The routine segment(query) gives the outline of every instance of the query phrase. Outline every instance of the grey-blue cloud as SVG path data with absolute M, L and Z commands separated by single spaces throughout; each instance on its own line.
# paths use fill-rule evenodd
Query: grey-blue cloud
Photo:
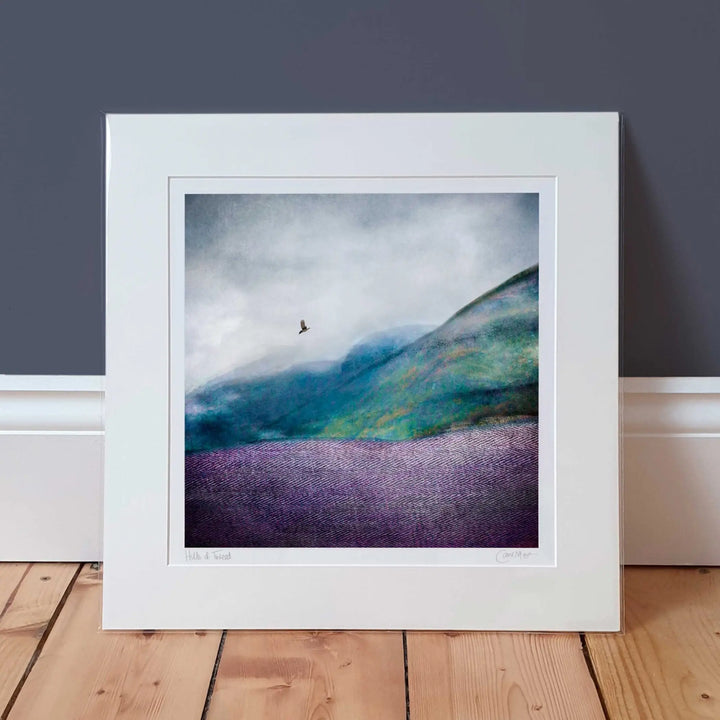
M 190 389 L 224 373 L 250 366 L 253 372 L 277 370 L 292 363 L 339 358 L 359 339 L 376 331 L 409 324 L 439 324 L 472 299 L 538 260 L 538 196 L 534 194 L 480 194 L 224 195 L 191 195 L 186 197 L 186 387 Z M 298 336 L 300 318 L 305 318 L 312 331 Z

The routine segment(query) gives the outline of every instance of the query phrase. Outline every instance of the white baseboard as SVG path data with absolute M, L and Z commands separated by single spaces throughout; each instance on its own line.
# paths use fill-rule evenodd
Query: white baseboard
M 103 395 L 104 377 L 0 376 L 0 560 L 26 560 L 65 561 L 98 560 L 102 558 Z M 720 517 L 720 378 L 627 378 L 622 381 L 624 400 L 624 559 L 627 564 L 693 564 L 720 565 L 720 546 L 716 540 Z
M 70 561 L 99 560 L 102 555 L 102 496 L 104 426 L 102 413 L 104 381 L 101 377 L 51 376 L 0 376 L 0 561 Z
M 717 540 L 720 523 L 720 378 L 677 378 L 626 378 L 623 382 L 624 406 L 624 559 L 626 564 L 695 565 L 720 565 L 720 545 Z

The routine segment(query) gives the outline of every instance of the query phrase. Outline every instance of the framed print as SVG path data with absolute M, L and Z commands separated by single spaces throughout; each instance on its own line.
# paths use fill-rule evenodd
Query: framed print
M 546 178 L 170 178 L 170 298 L 172 319 L 170 329 L 170 561 L 182 565 L 272 562 L 361 564 L 495 563 L 498 552 L 522 551 L 528 564 L 541 565 L 554 560 L 553 463 L 550 436 L 554 377 L 543 377 L 543 396 L 539 396 L 538 368 L 552 369 L 553 315 L 548 311 L 539 323 L 539 308 L 550 310 L 554 284 L 553 181 Z M 539 416 L 547 438 L 539 449 Z
M 393 628 L 616 631 L 620 626 L 618 340 L 618 214 L 619 120 L 615 113 L 571 114 L 245 115 L 108 115 L 107 120 L 107 337 L 104 628 Z

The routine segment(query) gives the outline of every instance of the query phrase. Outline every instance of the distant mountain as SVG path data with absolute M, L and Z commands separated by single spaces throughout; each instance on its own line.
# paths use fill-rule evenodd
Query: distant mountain
M 536 265 L 520 273 L 464 307 L 442 325 L 418 337 L 411 328 L 378 333 L 355 346 L 340 363 L 296 367 L 265 378 L 209 385 L 191 394 L 186 398 L 186 449 L 193 452 L 273 439 L 312 438 L 353 438 L 399 440 L 422 437 L 498 419 L 537 414 L 538 348 L 538 269 Z
M 240 369 L 213 380 L 186 396 L 186 449 L 190 451 L 230 447 L 238 444 L 303 435 L 299 428 L 298 416 L 306 423 L 319 413 L 327 414 L 335 403 L 337 392 L 364 370 L 382 363 L 406 346 L 433 328 L 427 325 L 410 325 L 374 333 L 353 346 L 343 360 L 335 362 L 325 361 L 299 364 L 282 371 L 258 378 L 256 367 L 252 379 L 243 379 Z
M 354 373 L 381 362 L 387 359 L 411 343 L 434 329 L 433 325 L 410 325 L 381 331 L 368 336 L 352 347 L 341 363 L 341 372 L 346 373 Z

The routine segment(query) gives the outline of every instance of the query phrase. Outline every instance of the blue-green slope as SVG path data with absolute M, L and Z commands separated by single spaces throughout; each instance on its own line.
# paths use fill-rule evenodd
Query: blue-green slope
M 248 382 L 237 382 L 202 390 L 189 396 L 186 417 L 187 450 L 200 450 L 280 438 L 355 438 L 399 440 L 431 435 L 500 418 L 537 414 L 538 344 L 538 266 L 522 272 L 464 307 L 438 328 L 408 343 L 371 341 L 352 350 L 342 363 L 291 369 L 277 375 Z

